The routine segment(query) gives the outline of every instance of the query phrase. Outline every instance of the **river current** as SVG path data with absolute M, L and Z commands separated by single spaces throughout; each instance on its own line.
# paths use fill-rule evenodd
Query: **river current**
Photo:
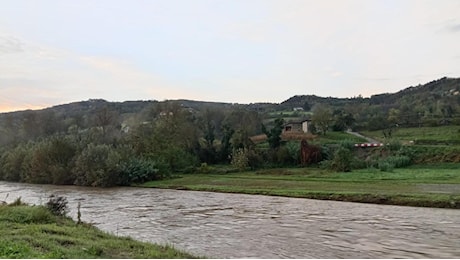
M 45 204 L 51 194 L 64 196 L 69 200 L 70 216 L 76 219 L 78 202 L 81 203 L 82 220 L 110 233 L 121 236 L 129 236 L 139 240 L 162 244 L 168 244 L 196 255 L 212 258 L 460 258 L 460 210 L 448 209 L 407 207 L 264 196 L 124 187 L 103 189 L 71 186 L 37 185 L 17 183 L 0 182 L 0 200 L 10 202 L 19 197 L 29 204 Z

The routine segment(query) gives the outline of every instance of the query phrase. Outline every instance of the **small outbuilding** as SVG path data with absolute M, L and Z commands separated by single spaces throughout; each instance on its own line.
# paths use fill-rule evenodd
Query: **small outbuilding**
M 303 119 L 305 120 L 295 121 L 291 121 L 287 122 L 284 126 L 283 132 L 301 132 L 305 133 L 309 132 L 309 125 L 311 121 L 310 119 Z

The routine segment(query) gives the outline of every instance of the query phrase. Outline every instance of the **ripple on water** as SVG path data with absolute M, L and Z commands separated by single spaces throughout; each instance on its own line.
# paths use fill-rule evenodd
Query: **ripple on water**
M 110 233 L 131 236 L 139 240 L 172 245 L 200 256 L 206 256 L 214 258 L 460 258 L 460 250 L 458 246 L 460 242 L 460 210 L 455 210 L 390 206 L 263 196 L 133 188 L 121 188 L 105 189 L 65 186 L 40 185 L 0 182 L 0 200 L 8 194 L 7 203 L 19 197 L 31 204 L 42 204 L 51 193 L 68 197 L 71 216 L 76 217 L 77 202 L 81 202 L 82 219 Z

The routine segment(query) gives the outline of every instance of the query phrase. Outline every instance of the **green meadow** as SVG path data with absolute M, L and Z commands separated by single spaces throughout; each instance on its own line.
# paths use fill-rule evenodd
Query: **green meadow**
M 236 193 L 255 194 L 346 201 L 398 205 L 435 207 L 446 208 L 460 208 L 460 165 L 453 163 L 441 163 L 443 164 L 416 165 L 406 168 L 397 168 L 388 173 L 377 169 L 362 169 L 349 172 L 333 172 L 326 170 L 312 167 L 304 168 L 291 168 L 269 169 L 231 173 L 210 172 L 206 174 L 185 174 L 177 178 L 148 182 L 141 185 L 143 187 L 177 189 Z

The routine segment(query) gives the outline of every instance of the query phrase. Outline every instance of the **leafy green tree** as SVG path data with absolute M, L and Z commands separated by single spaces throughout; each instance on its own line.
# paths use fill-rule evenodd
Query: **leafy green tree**
M 394 125 L 398 124 L 401 120 L 400 118 L 401 114 L 400 110 L 399 110 L 395 108 L 391 108 L 388 112 L 388 119 L 387 119 L 390 124 Z
M 231 164 L 239 170 L 241 171 L 246 170 L 249 166 L 249 150 L 245 148 L 238 148 L 233 151 L 232 156 Z
M 302 107 L 304 110 L 305 111 L 310 111 L 311 110 L 311 106 L 308 101 L 305 101 Z
M 283 128 L 284 122 L 283 118 L 279 118 L 274 121 L 274 125 L 272 129 L 269 131 L 266 129 L 265 125 L 262 124 L 262 130 L 267 136 L 267 140 L 269 144 L 270 148 L 275 149 L 281 146 L 281 136 Z
M 119 115 L 115 110 L 111 109 L 106 105 L 97 109 L 92 116 L 93 125 L 97 128 L 96 129 L 92 129 L 94 134 L 93 138 L 94 138 L 93 142 L 98 143 L 113 143 L 113 141 L 119 138 Z
M 214 142 L 216 138 L 216 126 L 217 124 L 215 118 L 216 113 L 207 107 L 199 119 L 198 124 L 204 138 L 204 145 L 200 145 L 199 152 L 201 161 L 208 163 L 215 163 L 218 157 Z
M 366 118 L 364 119 L 366 123 L 365 127 L 369 130 L 373 131 L 376 130 L 380 130 L 385 129 L 389 127 L 389 124 L 387 120 L 387 116 L 379 107 L 375 106 L 372 106 L 366 109 Z
M 51 163 L 50 159 L 48 155 L 49 148 L 47 142 L 42 141 L 40 142 L 31 143 L 27 150 L 27 153 L 22 164 L 23 173 L 22 176 L 22 180 L 29 183 L 47 184 L 51 183 L 50 171 Z
M 171 171 L 177 171 L 197 164 L 197 157 L 195 153 L 199 138 L 197 125 L 193 114 L 176 103 L 169 103 L 166 105 L 160 105 L 153 107 L 152 111 L 158 112 L 158 114 L 153 113 L 149 114 L 154 117 L 145 124 L 141 124 L 131 135 L 129 141 L 135 148 L 138 156 L 145 157 L 158 162 L 163 162 L 168 164 Z
M 133 158 L 128 161 L 124 162 L 121 167 L 119 180 L 117 184 L 120 185 L 129 185 L 133 183 L 143 183 L 148 181 L 162 179 L 170 175 L 167 169 L 165 169 L 165 165 L 162 164 L 146 158 Z
M 232 150 L 232 146 L 231 141 L 233 136 L 235 132 L 228 124 L 224 124 L 222 127 L 222 136 L 220 149 L 219 153 L 220 161 L 223 162 L 229 162 L 229 159 L 231 155 Z
M 334 131 L 344 131 L 353 127 L 355 120 L 352 114 L 351 113 L 347 113 L 342 110 L 335 110 L 333 114 L 334 122 L 334 123 L 332 127 Z
M 237 132 L 245 132 L 248 136 L 252 136 L 260 133 L 261 131 L 262 120 L 260 114 L 255 111 L 250 111 L 240 108 L 235 108 L 225 118 L 223 123 L 228 125 Z
M 38 132 L 39 137 L 47 137 L 55 134 L 59 132 L 62 128 L 62 121 L 57 118 L 56 113 L 52 110 L 44 110 L 39 113 L 37 113 L 37 123 L 38 129 L 35 130 Z
M 58 137 L 53 137 L 49 140 L 48 151 L 47 151 L 50 163 L 51 183 L 56 184 L 73 184 L 74 180 L 73 176 L 70 173 L 73 167 L 74 159 L 77 153 L 77 147 L 72 141 L 65 137 L 61 136 L 56 136 Z
M 38 118 L 37 113 L 36 111 L 26 111 L 24 115 L 23 115 L 21 131 L 23 140 L 33 140 L 39 136 L 39 122 Z
M 72 171 L 75 177 L 75 184 L 82 186 L 101 186 L 103 187 L 115 185 L 118 181 L 120 160 L 121 157 L 113 147 L 105 144 L 101 144 L 97 145 L 93 144 L 89 144 L 86 149 L 83 150 L 81 154 L 76 157 L 75 166 Z
M 14 148 L 3 153 L 1 157 L 1 163 L 0 167 L 2 168 L 2 179 L 8 181 L 18 182 L 23 180 L 22 177 L 24 174 L 22 165 L 23 165 L 24 160 L 27 155 L 27 145 L 19 145 Z
M 317 104 L 313 109 L 312 122 L 315 126 L 318 131 L 323 135 L 326 135 L 327 130 L 328 131 L 331 124 L 333 120 L 333 117 L 331 109 L 328 105 L 324 104 Z
M 348 172 L 352 170 L 353 155 L 352 150 L 348 148 L 343 146 L 339 146 L 339 147 L 334 153 L 333 158 L 331 164 L 331 168 L 336 171 L 341 172 Z
M 247 131 L 243 129 L 239 129 L 232 135 L 231 144 L 234 149 L 240 149 L 242 148 L 251 149 L 254 147 L 254 143 L 251 140 L 249 135 Z

